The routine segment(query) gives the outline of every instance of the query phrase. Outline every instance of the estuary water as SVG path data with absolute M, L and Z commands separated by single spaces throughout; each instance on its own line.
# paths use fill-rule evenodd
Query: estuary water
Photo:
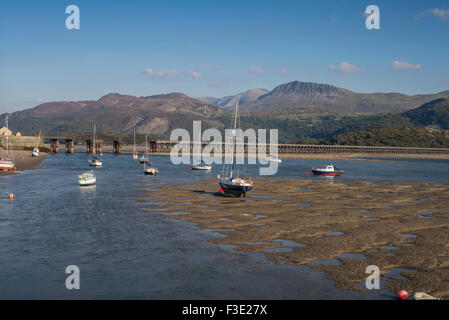
M 115 156 L 105 153 L 103 168 L 95 169 L 98 185 L 91 187 L 79 187 L 76 175 L 89 170 L 86 154 L 80 152 L 72 155 L 61 154 L 47 156 L 40 169 L 0 177 L 0 299 L 376 299 L 389 298 L 385 293 L 376 290 L 360 293 L 336 289 L 331 281 L 325 279 L 323 273 L 306 267 L 278 266 L 269 263 L 263 255 L 238 252 L 233 247 L 213 244 L 207 241 L 219 234 L 199 229 L 189 223 L 168 219 L 157 210 L 157 203 L 151 202 L 151 192 L 160 184 L 188 184 L 215 177 L 222 170 L 220 165 L 210 172 L 189 171 L 186 165 L 173 166 L 168 156 L 153 156 L 152 160 L 160 170 L 159 176 L 145 176 L 141 166 L 128 155 Z M 333 164 L 345 170 L 345 176 L 336 178 L 340 181 L 419 181 L 431 183 L 449 183 L 449 161 L 338 161 Z M 284 159 L 279 166 L 278 177 L 297 179 L 324 179 L 311 176 L 311 168 L 324 166 L 327 161 Z M 80 270 L 80 290 L 66 290 L 66 267 L 70 265 L 77 265 Z M 258 166 L 249 165 L 246 174 L 258 177 Z M 7 198 L 11 192 L 16 196 L 13 200 Z

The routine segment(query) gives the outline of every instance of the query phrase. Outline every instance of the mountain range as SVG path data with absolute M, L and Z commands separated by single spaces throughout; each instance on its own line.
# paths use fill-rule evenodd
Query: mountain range
M 269 110 L 293 107 L 316 106 L 327 107 L 337 112 L 350 114 L 359 113 L 379 113 L 400 112 L 409 110 L 418 107 L 424 103 L 440 98 L 449 98 L 449 90 L 434 94 L 408 95 L 397 93 L 358 93 L 331 85 L 306 82 L 295 81 L 277 86 L 271 92 L 263 89 L 250 90 L 244 93 L 240 93 L 234 96 L 230 96 L 218 99 L 208 97 L 205 101 L 220 106 L 229 106 L 235 103 L 236 99 L 240 97 L 240 104 L 246 107 L 247 110 Z
M 184 128 L 191 131 L 193 120 L 202 120 L 202 130 L 212 127 L 222 129 L 231 125 L 233 106 L 238 98 L 240 100 L 242 128 L 279 128 L 279 143 L 290 143 L 315 142 L 348 132 L 385 128 L 426 127 L 449 129 L 449 90 L 435 94 L 415 95 L 411 96 L 397 93 L 379 93 L 363 94 L 326 84 L 311 83 L 295 81 L 277 87 L 271 91 L 256 89 L 219 99 L 211 98 L 194 99 L 182 93 L 173 93 L 141 97 L 112 93 L 106 95 L 97 100 L 47 102 L 32 108 L 9 114 L 10 128 L 25 135 L 35 135 L 41 128 L 44 135 L 62 135 L 91 132 L 95 122 L 98 132 L 111 133 L 146 133 L 158 138 L 169 138 L 170 132 L 176 128 Z

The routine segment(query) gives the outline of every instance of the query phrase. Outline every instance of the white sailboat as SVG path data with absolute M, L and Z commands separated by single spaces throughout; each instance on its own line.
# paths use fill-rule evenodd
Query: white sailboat
M 190 165 L 189 169 L 192 170 L 210 170 L 212 169 L 212 165 L 207 163 L 202 160 L 198 163 L 197 163 Z
M 146 154 L 146 159 L 147 159 L 144 163 L 144 173 L 147 175 L 156 175 L 159 171 L 158 169 L 153 167 L 150 160 L 148 150 L 147 140 L 147 136 L 145 136 Z
M 232 159 L 232 163 L 229 170 L 225 170 L 225 166 L 223 166 L 223 174 L 218 176 L 218 182 L 223 192 L 227 196 L 239 197 L 241 196 L 246 197 L 246 193 L 252 190 L 253 184 L 251 177 L 245 178 L 239 176 L 238 168 L 236 165 L 234 156 L 236 148 L 236 138 L 237 122 L 239 114 L 238 100 L 237 99 L 235 110 L 234 127 L 232 133 L 232 144 L 233 148 Z
M 96 127 L 94 123 L 94 131 L 93 140 L 92 155 L 91 159 L 89 161 L 89 165 L 95 167 L 101 167 L 102 165 L 102 160 L 101 158 L 97 158 L 95 154 L 96 148 Z
M 15 161 L 9 157 L 9 145 L 8 126 L 8 117 L 6 114 L 6 120 L 5 118 L 7 132 L 6 135 L 6 141 L 5 156 L 1 157 L 0 155 L 0 170 L 7 171 L 11 170 L 15 168 Z
M 91 186 L 96 184 L 96 177 L 93 171 L 88 171 L 78 176 L 78 181 L 80 186 Z
M 36 143 L 36 147 L 33 150 L 31 154 L 32 157 L 38 157 L 39 155 L 40 150 L 39 150 L 38 146 L 39 146 L 41 131 L 39 131 L 39 135 Z
M 134 130 L 134 140 L 133 159 L 136 160 L 138 159 L 138 155 L 136 151 L 136 135 Z

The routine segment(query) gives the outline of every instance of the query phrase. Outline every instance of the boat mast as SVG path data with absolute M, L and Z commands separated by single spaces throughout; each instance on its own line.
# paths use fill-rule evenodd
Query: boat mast
M 93 142 L 92 155 L 94 158 L 95 154 L 96 142 L 95 143 L 96 133 L 96 126 L 94 123 L 94 131 Z
M 239 107 L 238 104 L 239 100 L 237 98 L 235 109 L 234 130 L 233 128 L 232 135 L 232 145 L 233 149 L 232 154 L 232 165 L 230 173 L 230 177 L 232 177 L 233 173 L 234 165 L 234 153 L 236 146 L 236 138 L 237 120 Z
M 38 148 L 40 140 L 41 130 L 39 132 L 38 140 L 37 138 L 36 148 Z
M 136 139 L 135 133 L 135 129 L 134 131 L 134 154 L 136 154 L 136 140 L 135 137 Z
M 145 135 L 145 139 L 146 153 L 146 159 L 144 165 L 145 169 L 147 165 L 147 162 L 149 162 L 149 157 L 148 148 L 147 139 L 147 135 Z
M 6 130 L 7 128 L 6 133 L 6 157 L 8 157 L 8 147 L 9 139 L 9 135 L 8 130 L 9 132 L 8 125 L 8 117 L 6 113 L 5 117 L 6 115 Z

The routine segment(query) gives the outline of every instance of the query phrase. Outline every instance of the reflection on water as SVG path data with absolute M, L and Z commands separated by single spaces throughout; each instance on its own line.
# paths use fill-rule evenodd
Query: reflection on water
M 208 299 L 225 299 L 368 298 L 381 298 L 380 292 L 354 293 L 335 289 L 333 283 L 325 279 L 322 273 L 303 266 L 279 266 L 267 264 L 264 255 L 236 252 L 232 247 L 213 244 L 206 240 L 219 235 L 213 232 L 200 231 L 191 224 L 167 218 L 159 210 L 161 204 L 152 200 L 151 194 L 163 184 L 188 184 L 215 178 L 222 168 L 216 165 L 211 172 L 189 171 L 186 166 L 173 166 L 166 156 L 153 156 L 153 163 L 161 170 L 158 176 L 145 176 L 142 167 L 129 156 L 103 155 L 103 168 L 95 170 L 97 181 L 96 186 L 80 188 L 77 182 L 77 175 L 89 169 L 86 154 L 66 155 L 62 153 L 46 157 L 42 169 L 0 177 L 0 298 L 99 298 Z M 408 180 L 438 183 L 448 183 L 448 163 L 393 163 L 350 161 L 338 161 L 337 165 L 346 171 L 344 177 L 336 177 L 333 181 L 399 181 Z M 277 177 L 299 179 L 323 179 L 304 174 L 312 167 L 323 165 L 325 161 L 283 159 Z M 66 265 L 79 265 L 81 273 L 81 291 L 67 291 L 64 286 Z M 258 166 L 249 165 L 246 173 L 257 178 Z M 7 199 L 10 192 L 16 196 L 14 200 Z M 284 241 L 288 250 L 295 245 Z M 255 218 L 263 218 L 263 211 Z

